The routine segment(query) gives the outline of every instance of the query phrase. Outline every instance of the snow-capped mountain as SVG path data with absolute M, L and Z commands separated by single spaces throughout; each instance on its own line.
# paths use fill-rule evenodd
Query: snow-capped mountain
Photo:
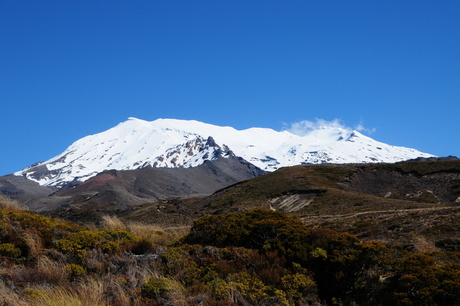
M 150 122 L 130 117 L 128 120 L 104 132 L 88 136 L 76 141 L 62 153 L 47 161 L 38 163 L 16 173 L 17 176 L 24 176 L 42 185 L 59 187 L 75 180 L 84 181 L 102 171 L 111 169 L 124 170 L 151 167 L 192 167 L 197 166 L 208 160 L 235 155 L 266 171 L 273 171 L 281 167 L 310 163 L 346 163 L 395 162 L 420 157 L 429 157 L 434 156 L 413 149 L 388 145 L 374 140 L 356 131 L 335 127 L 325 127 L 311 132 L 304 136 L 299 136 L 286 131 L 279 132 L 265 128 L 252 128 L 244 130 L 237 130 L 231 127 L 222 127 L 195 121 L 160 119 Z

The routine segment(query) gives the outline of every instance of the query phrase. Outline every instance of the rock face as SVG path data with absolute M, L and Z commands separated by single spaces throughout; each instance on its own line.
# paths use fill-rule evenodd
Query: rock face
M 98 207 L 110 206 L 112 210 L 124 210 L 130 207 L 142 204 L 170 198 L 184 198 L 209 195 L 217 190 L 238 182 L 264 174 L 265 172 L 238 157 L 220 158 L 210 161 L 206 161 L 197 167 L 189 168 L 148 168 L 133 170 L 111 170 L 100 173 L 79 185 L 75 187 L 60 190 L 45 196 L 39 196 L 27 202 L 28 207 L 34 211 L 49 211 L 54 210 L 62 206 L 67 207 L 77 207 L 81 205 L 87 205 Z
M 279 210 L 284 211 L 289 213 L 298 211 L 308 205 L 317 197 L 320 192 L 310 191 L 312 192 L 301 193 L 297 193 L 290 195 L 285 195 L 269 199 L 270 207 L 273 210 Z
M 4 195 L 9 198 L 16 200 L 22 203 L 25 203 L 29 201 L 38 197 L 45 197 L 52 193 L 56 191 L 56 188 L 50 187 L 41 186 L 36 182 L 28 179 L 24 177 L 12 175 L 8 175 L 0 177 L 0 194 Z
M 265 171 L 273 171 L 282 167 L 304 164 L 396 162 L 419 157 L 429 158 L 434 156 L 412 149 L 393 146 L 378 142 L 355 131 L 336 127 L 323 127 L 301 136 L 286 131 L 280 132 L 262 128 L 252 128 L 240 131 L 230 127 L 221 127 L 200 122 L 168 119 L 160 119 L 150 122 L 132 118 L 104 132 L 85 137 L 75 142 L 59 155 L 47 161 L 38 163 L 14 174 L 25 177 L 38 183 L 43 186 L 61 187 L 69 185 L 76 185 L 106 170 L 129 170 L 147 168 L 175 168 L 179 167 L 190 168 L 223 157 L 238 156 Z

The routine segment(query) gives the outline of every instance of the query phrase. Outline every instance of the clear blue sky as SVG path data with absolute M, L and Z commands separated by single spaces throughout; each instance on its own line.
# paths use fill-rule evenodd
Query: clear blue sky
M 79 138 L 106 130 L 131 116 L 150 121 L 159 118 L 191 119 L 243 129 L 251 127 L 266 127 L 278 130 L 294 122 L 339 119 L 342 124 L 353 128 L 361 123 L 369 130 L 376 130 L 369 137 L 389 144 L 410 147 L 440 156 L 460 154 L 460 1 L 404 1 L 343 1 L 313 0 L 291 1 L 174 1 L 108 1 L 47 1 L 0 0 L 0 175 L 11 173 L 34 163 L 54 157 Z

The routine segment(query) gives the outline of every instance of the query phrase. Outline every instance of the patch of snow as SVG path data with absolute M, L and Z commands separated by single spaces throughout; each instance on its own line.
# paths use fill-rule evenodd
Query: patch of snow
M 223 152 L 230 150 L 236 155 L 267 171 L 273 171 L 281 167 L 303 164 L 332 162 L 338 163 L 385 162 L 396 162 L 419 157 L 430 157 L 434 156 L 412 149 L 388 145 L 374 140 L 356 131 L 337 126 L 323 127 L 301 136 L 285 131 L 279 132 L 265 128 L 252 128 L 244 130 L 237 130 L 231 127 L 222 127 L 191 120 L 159 119 L 150 122 L 131 117 L 129 119 L 106 131 L 79 139 L 71 145 L 62 153 L 47 161 L 36 164 L 14 174 L 24 176 L 46 186 L 58 186 L 72 181 L 77 177 L 81 180 L 85 180 L 105 170 L 113 169 L 122 170 L 149 167 L 195 167 L 207 160 L 211 160 Z M 206 142 L 210 135 L 214 141 L 210 143 Z

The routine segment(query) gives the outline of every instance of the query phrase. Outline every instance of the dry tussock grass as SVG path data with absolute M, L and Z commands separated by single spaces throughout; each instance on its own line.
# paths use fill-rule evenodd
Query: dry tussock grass
M 37 235 L 29 232 L 25 232 L 23 235 L 22 239 L 27 246 L 29 250 L 29 256 L 32 258 L 36 258 L 40 257 L 43 253 L 43 245 L 40 236 Z
M 42 256 L 38 259 L 37 266 L 38 270 L 40 273 L 44 281 L 48 283 L 57 284 L 61 284 L 66 282 L 68 276 L 65 268 L 65 264 L 59 262 L 51 259 L 46 256 Z
M 0 305 L 23 306 L 60 306 L 64 305 L 69 306 L 123 306 L 128 305 L 139 306 L 143 304 L 130 300 L 130 288 L 126 288 L 122 282 L 112 277 L 103 280 L 99 280 L 92 278 L 88 278 L 80 282 L 71 284 L 67 283 L 61 285 L 51 286 L 47 285 L 43 286 L 36 285 L 23 289 L 20 294 L 11 288 L 7 287 L 1 281 L 0 286 Z M 173 305 L 186 305 L 181 302 Z
M 168 283 L 169 291 L 168 295 L 170 302 L 171 300 L 172 305 L 179 306 L 184 306 L 188 304 L 187 302 L 187 298 L 186 291 L 182 284 L 176 280 L 172 278 L 168 278 Z
M 26 306 L 31 305 L 25 300 L 17 293 L 12 288 L 6 287 L 4 283 L 0 281 L 0 305 L 7 305 L 22 306 Z
M 64 288 L 60 287 L 61 288 L 55 288 L 50 291 L 44 291 L 40 296 L 32 298 L 29 305 L 36 306 L 60 306 L 64 305 L 69 306 L 84 306 L 89 305 L 87 306 L 99 305 L 96 303 L 87 303 L 83 302 L 76 292 L 72 292 Z
M 102 279 L 88 278 L 82 279 L 80 282 L 70 283 L 66 285 L 59 285 L 51 287 L 39 287 L 26 289 L 22 291 L 23 297 L 7 291 L 9 300 L 15 301 L 12 305 L 52 306 L 60 306 L 64 305 L 69 306 L 114 306 L 137 305 L 130 300 L 130 288 L 126 287 L 124 283 L 113 276 Z M 16 303 L 16 301 L 21 302 L 27 299 L 27 303 Z
M 172 241 L 180 238 L 187 234 L 190 230 L 190 226 L 166 227 L 160 225 L 154 224 L 150 224 L 135 222 L 131 222 L 127 224 L 127 229 L 134 235 L 139 237 L 153 242 L 160 245 L 165 245 Z
M 413 238 L 413 242 L 416 252 L 421 253 L 432 253 L 440 250 L 436 247 L 434 242 L 428 239 L 424 236 L 417 236 Z
M 122 220 L 115 216 L 114 216 L 104 215 L 106 216 L 102 216 L 102 218 L 105 228 L 109 230 L 109 231 L 118 230 L 126 230 L 126 227 Z
M 92 276 L 85 277 L 76 282 L 72 282 L 64 281 L 60 284 L 53 285 L 47 284 L 31 284 L 22 289 L 20 295 L 16 291 L 7 287 L 0 283 L 0 305 L 9 305 L 54 306 L 123 306 L 128 305 L 137 306 L 146 305 L 142 301 L 138 299 L 140 292 L 136 293 L 136 288 L 125 281 L 125 279 L 114 275 L 107 275 L 99 278 Z M 176 281 L 171 281 L 171 299 L 175 302 L 171 305 L 185 305 L 186 296 L 185 291 L 180 283 Z M 151 277 L 156 274 L 147 269 L 144 277 L 138 280 L 143 283 Z
M 67 274 L 63 264 L 53 260 L 45 256 L 41 256 L 37 261 L 37 265 L 12 265 L 4 266 L 0 273 L 2 278 L 7 279 L 12 284 L 17 287 L 27 287 L 32 284 L 39 285 L 58 285 L 67 283 Z
M 93 279 L 88 279 L 88 280 L 70 287 L 61 286 L 57 286 L 43 290 L 40 290 L 39 294 L 33 295 L 29 297 L 30 305 L 35 306 L 60 306 L 64 305 L 69 306 L 85 306 L 110 305 L 105 302 L 104 293 L 104 284 Z
M 22 207 L 19 203 L 18 201 L 12 200 L 2 194 L 1 196 L 0 194 L 0 207 L 1 209 L 13 211 L 18 212 L 26 210 L 26 208 Z
M 190 226 L 185 226 L 167 227 L 157 224 L 149 224 L 138 222 L 129 222 L 125 224 L 121 219 L 116 216 L 110 216 L 106 215 L 102 217 L 104 226 L 107 229 L 111 231 L 114 230 L 127 230 L 134 235 L 139 237 L 143 239 L 149 240 L 155 243 L 160 244 L 165 244 L 169 241 L 180 238 L 189 232 Z

